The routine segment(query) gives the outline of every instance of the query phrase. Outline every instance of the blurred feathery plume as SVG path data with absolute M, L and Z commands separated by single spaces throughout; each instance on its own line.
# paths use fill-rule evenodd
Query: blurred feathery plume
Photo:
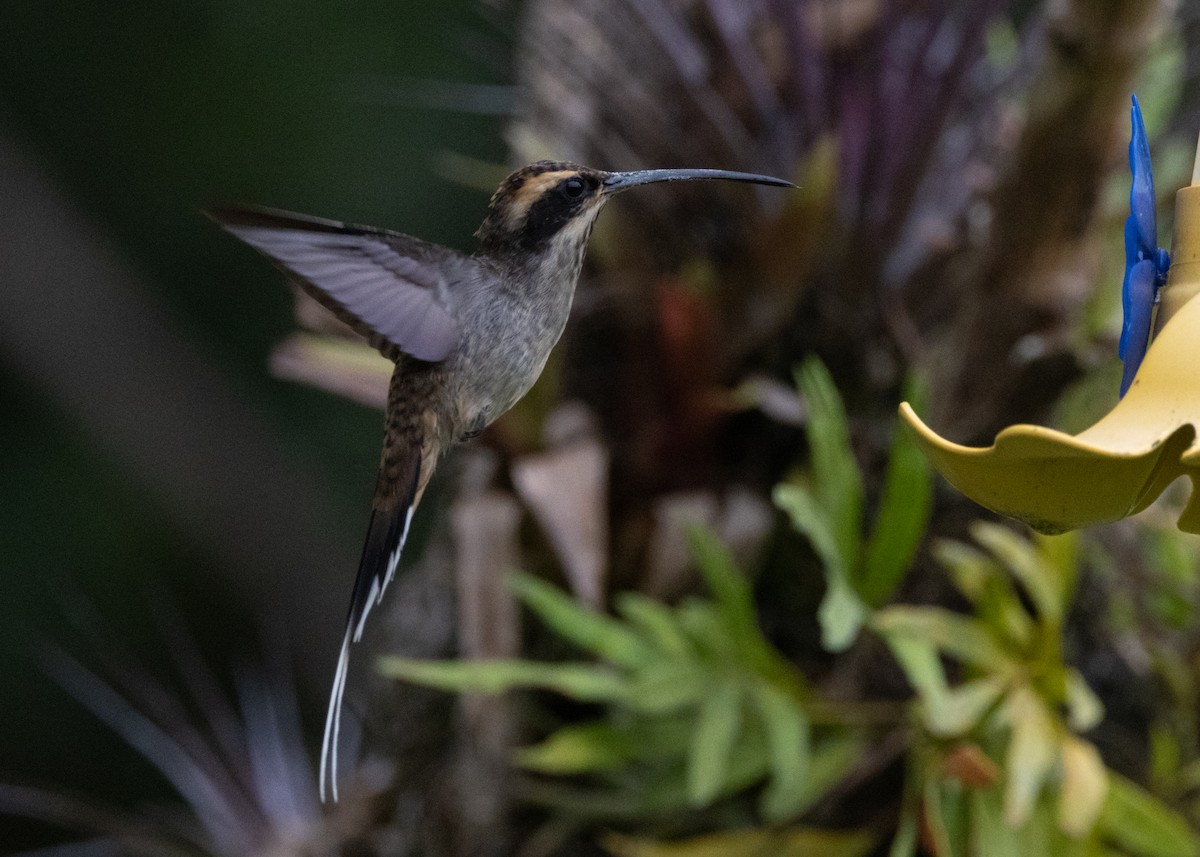
M 0 814 L 22 817 L 89 838 L 57 848 L 62 855 L 206 855 L 230 857 L 340 854 L 352 846 L 365 854 L 382 853 L 370 832 L 379 825 L 379 798 L 390 782 L 390 767 L 380 762 L 360 769 L 347 798 L 332 813 L 324 814 L 317 797 L 315 775 L 305 744 L 295 686 L 279 651 L 266 666 L 246 666 L 237 672 L 233 696 L 229 694 L 186 629 L 176 608 L 165 598 L 157 599 L 152 611 L 176 678 L 162 680 L 80 596 L 70 602 L 68 615 L 81 639 L 82 658 L 59 644 L 44 644 L 40 657 L 47 674 L 156 769 L 184 801 L 182 806 L 148 806 L 133 811 L 51 787 L 0 783 Z

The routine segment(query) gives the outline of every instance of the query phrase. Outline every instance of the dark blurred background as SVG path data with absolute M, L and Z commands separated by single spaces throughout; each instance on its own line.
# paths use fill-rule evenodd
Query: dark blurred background
M 507 35 L 474 0 L 391 3 L 198 2 L 78 3 L 6 2 L 0 36 L 0 490 L 0 776 L 127 796 L 164 790 L 151 769 L 44 675 L 34 653 L 45 640 L 67 642 L 81 610 L 93 607 L 109 629 L 152 660 L 162 641 L 150 620 L 155 602 L 177 600 L 203 649 L 220 666 L 261 649 L 263 607 L 281 606 L 287 643 L 304 656 L 330 663 L 371 491 L 381 422 L 377 412 L 267 375 L 269 347 L 292 327 L 292 296 L 275 270 L 201 216 L 201 206 L 216 201 L 256 202 L 360 222 L 387 224 L 454 246 L 468 248 L 488 196 L 448 177 L 445 153 L 504 162 L 495 94 L 485 93 L 480 114 L 437 109 L 438 93 L 420 82 L 493 84 L 506 77 Z M 325 687 L 310 686 L 305 699 L 319 704 Z

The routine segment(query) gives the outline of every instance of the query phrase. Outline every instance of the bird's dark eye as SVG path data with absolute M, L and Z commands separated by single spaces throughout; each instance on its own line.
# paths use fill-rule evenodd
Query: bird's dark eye
M 584 194 L 586 190 L 586 184 L 580 177 L 572 177 L 561 183 L 560 188 L 561 192 L 567 199 L 574 200 L 580 199 Z

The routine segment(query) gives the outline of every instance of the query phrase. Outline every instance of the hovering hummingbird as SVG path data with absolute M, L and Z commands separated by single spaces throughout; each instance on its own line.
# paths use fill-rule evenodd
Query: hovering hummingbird
M 329 700 L 320 763 L 320 795 L 324 801 L 328 783 L 334 801 L 338 798 L 338 741 L 351 644 L 360 639 L 368 615 L 393 579 L 414 512 L 442 453 L 457 442 L 472 438 L 511 407 L 532 387 L 566 324 L 592 223 L 607 200 L 625 189 L 657 182 L 714 179 L 792 188 L 791 182 L 763 175 L 707 169 L 665 169 L 610 173 L 567 162 L 542 161 L 513 172 L 492 196 L 486 217 L 478 231 L 479 248 L 472 256 L 401 233 L 261 208 L 217 208 L 207 212 L 220 226 L 266 255 L 307 292 L 397 364 L 389 386 L 383 447 L 370 519 Z

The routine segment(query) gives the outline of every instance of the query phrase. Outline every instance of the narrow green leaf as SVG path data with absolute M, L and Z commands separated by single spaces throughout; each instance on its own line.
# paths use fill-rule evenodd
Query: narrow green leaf
M 956 847 L 962 840 L 955 833 L 960 825 L 959 811 L 961 808 L 955 794 L 943 788 L 939 779 L 935 777 L 927 777 L 923 784 L 923 817 L 926 831 L 932 841 L 933 851 L 938 857 L 955 857 L 964 850 Z
M 975 611 L 985 623 L 996 630 L 998 638 L 1005 641 L 1007 649 L 1036 656 L 1039 638 L 1039 629 L 1035 621 L 1017 595 L 1013 587 L 997 578 L 990 583 L 988 595 Z
M 633 592 L 619 593 L 615 600 L 616 610 L 624 619 L 662 653 L 670 657 L 685 657 L 694 652 L 673 611 L 663 604 L 642 594 Z
M 813 828 L 794 827 L 780 830 L 755 828 L 714 833 L 667 843 L 615 834 L 604 836 L 603 845 L 615 857 L 812 857 L 863 857 L 871 851 L 877 840 L 876 834 L 862 831 L 837 832 Z
M 1197 857 L 1200 853 L 1200 840 L 1184 819 L 1161 802 L 1127 779 L 1110 771 L 1108 793 L 1100 822 L 1107 838 L 1135 857 Z
M 818 611 L 818 619 L 822 633 L 822 645 L 827 651 L 835 653 L 844 651 L 853 644 L 869 612 L 867 607 L 847 582 L 839 578 L 833 578 L 829 582 Z
M 1042 565 L 1053 572 L 1052 579 L 1057 589 L 1057 600 L 1062 606 L 1063 613 L 1073 598 L 1080 567 L 1079 552 L 1079 532 L 1067 532 L 1055 535 L 1034 534 L 1034 540 Z
M 932 642 L 920 637 L 902 634 L 885 634 L 884 638 L 905 674 L 906 678 L 927 708 L 934 707 L 947 692 L 947 683 L 940 659 Z
M 813 488 L 822 508 L 827 511 L 832 530 L 847 568 L 852 568 L 858 565 L 862 532 L 863 487 L 861 474 L 851 446 L 848 423 L 842 400 L 828 371 L 817 358 L 808 358 L 797 371 L 797 384 L 808 405 L 808 421 L 806 432 L 811 454 Z
M 829 518 L 809 491 L 800 485 L 779 485 L 774 492 L 774 503 L 789 516 L 795 529 L 807 538 L 822 563 L 826 579 L 826 591 L 817 617 L 822 624 L 822 645 L 830 651 L 842 651 L 853 642 L 869 610 L 850 586 L 846 563 Z
M 1017 834 L 1004 820 L 998 788 L 971 790 L 969 798 L 971 813 L 971 837 L 974 847 L 972 853 L 982 857 L 1027 857 L 1020 848 Z
M 729 762 L 737 740 L 742 718 L 742 701 L 740 687 L 731 683 L 723 683 L 714 688 L 712 693 L 701 703 L 687 766 L 687 788 L 689 804 L 696 807 L 707 805 L 722 793 L 729 770 Z
M 1108 787 L 1108 774 L 1095 745 L 1071 735 L 1066 735 L 1061 743 L 1061 761 L 1062 775 L 1058 811 L 1058 822 L 1061 830 L 1075 839 L 1080 839 L 1090 834 L 1105 804 Z
M 511 577 L 511 586 L 519 597 L 550 628 L 562 637 L 616 665 L 628 667 L 636 667 L 654 658 L 656 654 L 641 638 L 617 620 L 585 607 L 566 593 L 547 583 L 529 575 L 520 574 Z
M 730 754 L 723 776 L 723 783 L 717 797 L 724 797 L 746 789 L 760 782 L 767 776 L 769 768 L 765 737 L 760 734 L 743 732 L 736 743 L 736 751 Z M 696 808 L 690 796 L 689 779 L 690 772 L 685 764 L 647 780 L 645 786 L 638 790 L 638 798 L 643 820 L 648 816 L 666 813 L 675 813 Z M 694 728 L 684 746 L 686 760 L 690 761 L 690 752 L 695 736 Z
M 898 827 L 888 853 L 888 857 L 915 857 L 923 806 L 925 783 L 930 777 L 921 759 L 921 751 L 917 749 L 908 754 L 905 765 L 905 773 Z
M 816 800 L 828 793 L 833 786 L 844 779 L 854 765 L 873 744 L 867 741 L 862 735 L 846 730 L 813 742 L 810 749 L 804 796 L 801 811 L 807 810 Z
M 939 540 L 933 546 L 934 555 L 950 574 L 956 586 L 975 606 L 974 614 L 1018 651 L 1027 651 L 1034 640 L 1035 626 L 1016 589 L 1012 575 L 1002 567 L 998 561 L 968 545 L 957 541 Z
M 1088 732 L 1100 723 L 1104 715 L 1104 705 L 1076 669 L 1068 668 L 1065 676 L 1068 719 L 1071 729 L 1077 732 Z
M 1000 647 L 988 628 L 977 619 L 937 607 L 893 606 L 876 612 L 872 619 L 872 626 L 887 638 L 903 635 L 928 641 L 942 651 L 960 660 L 989 672 L 1009 672 L 1015 665 L 1012 658 Z
M 695 654 L 691 660 L 709 670 L 721 665 L 731 666 L 739 663 L 738 654 L 739 639 L 733 632 L 726 617 L 712 600 L 691 597 L 686 599 L 675 608 L 675 615 Z
M 987 581 L 996 571 L 995 563 L 982 553 L 974 548 L 961 542 L 947 539 L 939 539 L 933 543 L 932 552 L 937 561 L 949 572 L 956 587 L 964 596 L 974 604 L 983 596 Z
M 1010 683 L 1008 677 L 994 675 L 961 684 L 944 692 L 934 705 L 927 705 L 926 712 L 927 725 L 931 733 L 940 737 L 950 737 L 964 734 L 974 727 L 993 706 Z
M 665 659 L 648 665 L 634 673 L 625 684 L 629 695 L 625 703 L 635 710 L 649 714 L 661 714 L 675 711 L 696 704 L 710 692 L 716 680 L 713 673 L 697 662 L 669 660 Z
M 809 795 L 808 778 L 811 748 L 809 723 L 804 713 L 789 696 L 767 685 L 758 685 L 755 689 L 755 698 L 766 732 L 770 757 L 771 777 L 760 801 L 760 810 L 765 820 L 772 822 L 781 822 L 796 815 L 802 810 Z
M 826 569 L 827 574 L 831 572 L 845 579 L 847 564 L 839 546 L 828 517 L 815 496 L 805 487 L 793 484 L 781 484 L 774 489 L 773 498 L 775 505 L 788 515 L 794 528 L 808 539 Z
M 888 853 L 888 857 L 915 857 L 916 853 L 918 834 L 918 820 L 915 813 L 906 813 L 902 815 Z
M 527 769 L 546 774 L 567 775 L 620 769 L 636 757 L 639 749 L 629 733 L 617 730 L 611 724 L 600 722 L 562 727 L 538 744 L 517 750 L 515 754 L 517 764 Z
M 384 676 L 449 691 L 495 695 L 517 687 L 546 689 L 580 701 L 595 702 L 624 702 L 627 696 L 627 682 L 610 670 L 590 665 L 561 664 L 514 660 L 446 661 L 430 661 L 389 656 L 378 659 L 378 669 Z
M 932 505 L 932 480 L 928 462 L 908 431 L 896 424 L 876 520 L 868 542 L 861 570 L 853 582 L 856 590 L 867 604 L 877 607 L 887 601 L 909 568 L 926 530 Z
M 1026 687 L 1018 687 L 1009 695 L 1005 714 L 1011 733 L 1005 764 L 1007 783 L 1005 795 L 1005 818 L 1012 827 L 1020 827 L 1028 819 L 1043 785 L 1059 755 L 1061 736 L 1052 716 L 1041 699 Z
M 688 529 L 688 539 L 692 554 L 721 612 L 736 637 L 757 637 L 759 633 L 750 583 L 737 567 L 731 554 L 715 535 L 703 527 L 695 526 Z
M 1039 616 L 1055 622 L 1061 620 L 1065 606 L 1060 588 L 1057 570 L 1047 562 L 1032 543 L 1003 526 L 978 520 L 971 527 L 972 536 L 983 545 L 1015 575 L 1034 604 Z

